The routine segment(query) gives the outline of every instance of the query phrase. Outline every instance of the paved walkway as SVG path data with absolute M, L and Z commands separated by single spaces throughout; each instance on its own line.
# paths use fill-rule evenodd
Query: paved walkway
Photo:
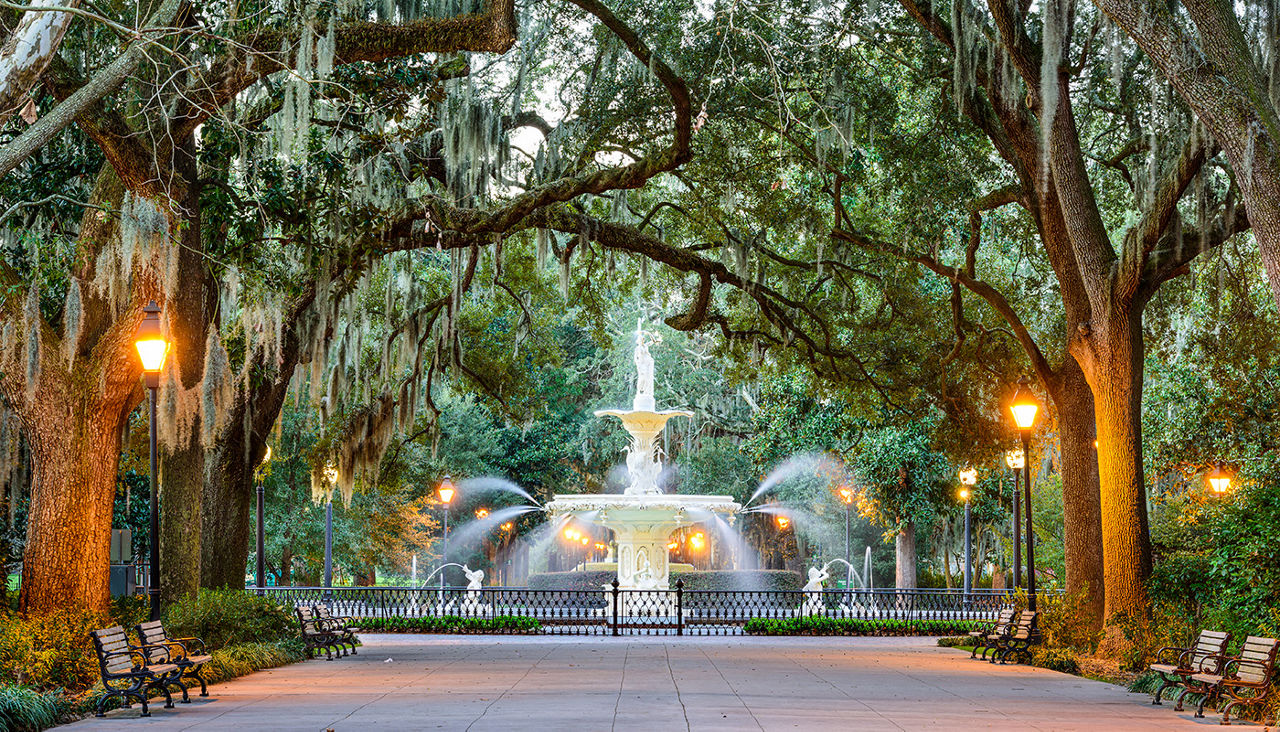
M 332 661 L 314 660 L 213 686 L 210 697 L 168 710 L 156 708 L 151 719 L 137 719 L 138 708 L 76 723 L 74 732 L 174 730 L 502 730 L 590 732 L 596 730 L 907 730 L 926 729 L 1083 730 L 1153 730 L 1204 729 L 1219 722 L 1215 714 L 1198 721 L 1115 686 L 1036 668 L 988 665 L 922 638 L 677 638 L 671 637 L 595 638 L 366 635 L 359 655 Z

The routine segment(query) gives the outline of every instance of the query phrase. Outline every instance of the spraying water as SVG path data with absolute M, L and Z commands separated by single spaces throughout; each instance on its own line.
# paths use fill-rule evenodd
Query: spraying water
M 810 476 L 818 477 L 829 476 L 844 476 L 844 470 L 841 464 L 827 455 L 818 453 L 806 453 L 790 457 L 772 469 L 743 506 L 749 505 L 760 497 L 776 488 L 787 481 L 797 477 Z
M 496 491 L 509 493 L 521 497 L 534 506 L 541 506 L 530 493 L 514 482 L 497 476 L 484 476 L 462 480 L 459 484 L 459 489 L 463 492 L 469 494 L 490 491 Z

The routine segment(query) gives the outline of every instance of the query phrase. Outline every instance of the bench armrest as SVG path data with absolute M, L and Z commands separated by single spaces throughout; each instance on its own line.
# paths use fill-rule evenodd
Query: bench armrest
M 1181 668 L 1185 668 L 1184 659 L 1192 649 L 1168 646 L 1160 648 L 1156 653 L 1155 658 L 1157 663 L 1166 663 L 1177 666 Z
M 181 644 L 187 654 L 196 653 L 197 655 L 206 653 L 206 646 L 202 639 L 195 637 L 184 637 L 180 638 L 174 638 L 170 640 Z
M 142 657 L 145 662 L 144 666 L 154 662 L 150 655 L 150 651 L 155 650 L 160 650 L 164 652 L 164 657 L 160 662 L 173 662 L 172 648 L 166 644 L 143 644 L 132 647 L 135 652 Z

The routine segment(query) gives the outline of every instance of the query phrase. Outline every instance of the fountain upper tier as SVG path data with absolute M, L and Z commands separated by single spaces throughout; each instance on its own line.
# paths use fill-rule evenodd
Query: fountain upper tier
M 637 371 L 636 392 L 632 410 L 599 410 L 595 415 L 618 417 L 632 438 L 626 457 L 629 482 L 623 494 L 559 495 L 545 507 L 552 516 L 569 515 L 611 529 L 615 537 L 619 584 L 624 589 L 667 589 L 669 578 L 668 552 L 667 545 L 671 532 L 689 524 L 712 519 L 715 514 L 736 514 L 742 507 L 729 496 L 663 494 L 658 484 L 663 465 L 655 442 L 667 421 L 676 416 L 692 417 L 692 412 L 677 410 L 656 410 L 653 393 L 654 362 L 648 346 L 657 339 L 638 324 L 634 360 Z

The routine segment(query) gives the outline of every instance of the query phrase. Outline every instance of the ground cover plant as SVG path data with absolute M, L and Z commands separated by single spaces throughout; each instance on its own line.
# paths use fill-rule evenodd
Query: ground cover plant
M 479 618 L 446 615 L 437 617 L 382 617 L 358 619 L 357 623 L 362 632 L 413 633 L 538 633 L 541 629 L 541 623 L 535 618 L 526 616 L 502 615 L 486 618 Z

